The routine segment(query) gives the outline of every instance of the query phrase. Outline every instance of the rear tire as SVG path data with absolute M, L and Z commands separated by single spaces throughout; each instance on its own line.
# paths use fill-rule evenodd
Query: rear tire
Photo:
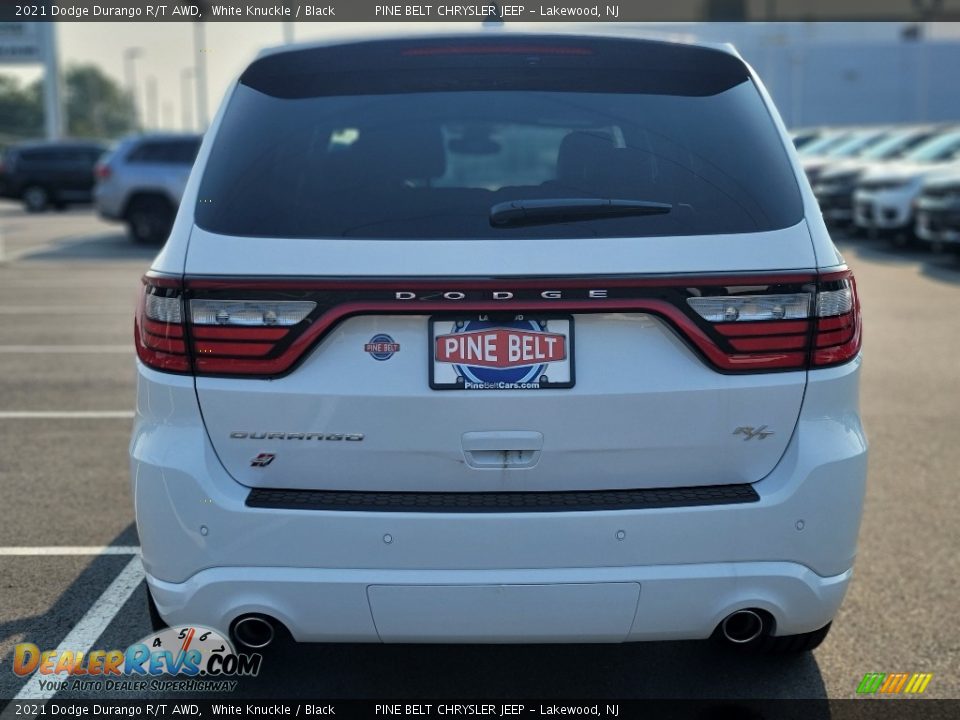
M 25 208 L 27 212 L 36 213 L 42 212 L 46 210 L 51 200 L 50 195 L 46 188 L 40 185 L 30 185 L 23 190 L 21 197 Z
M 138 244 L 159 244 L 166 240 L 173 223 L 174 213 L 170 205 L 166 200 L 159 198 L 141 198 L 133 200 L 127 211 L 126 216 L 130 237 Z

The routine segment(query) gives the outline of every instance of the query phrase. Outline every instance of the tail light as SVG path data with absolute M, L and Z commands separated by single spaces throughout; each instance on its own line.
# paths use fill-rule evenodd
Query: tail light
M 303 327 L 296 332 L 291 332 L 316 308 L 317 302 L 267 299 L 232 300 L 192 299 L 189 303 L 191 332 L 197 372 L 201 374 L 242 374 L 265 375 L 276 374 L 287 369 L 290 364 L 289 357 L 281 352 Z
M 135 322 L 135 342 L 138 355 L 142 362 L 153 369 L 172 372 L 189 372 L 191 367 L 184 327 L 184 313 L 181 281 L 153 276 L 144 277 L 144 285 Z
M 849 269 L 820 276 L 815 283 L 806 287 L 807 292 L 711 296 L 701 295 L 688 298 L 686 303 L 722 337 L 716 343 L 726 353 L 713 361 L 725 370 L 797 369 L 835 365 L 848 361 L 856 356 L 861 346 L 861 316 L 855 281 Z
M 136 320 L 135 337 L 138 355 L 144 364 L 154 369 L 173 372 L 193 372 L 197 374 L 270 376 L 285 372 L 307 349 L 288 346 L 305 328 L 304 320 L 317 306 L 316 301 L 297 301 L 255 298 L 232 300 L 201 298 L 188 299 L 181 281 L 149 274 L 143 280 L 144 287 Z
M 112 173 L 112 171 L 109 165 L 105 163 L 97 163 L 94 167 L 94 177 L 99 181 L 104 181 L 109 179 Z
M 821 277 L 816 303 L 816 332 L 811 364 L 815 367 L 834 365 L 845 362 L 856 356 L 860 349 L 862 337 L 860 304 L 853 275 L 848 270 Z
M 324 335 L 343 319 L 356 314 L 428 314 L 450 312 L 645 312 L 659 317 L 718 371 L 732 373 L 799 370 L 841 364 L 855 357 L 861 346 L 860 307 L 852 274 L 847 270 L 822 275 L 750 276 L 727 278 L 619 279 L 517 280 L 508 293 L 502 290 L 510 281 L 465 281 L 462 291 L 448 292 L 451 282 L 371 281 L 293 281 L 204 279 L 182 281 L 147 274 L 136 322 L 136 351 L 144 364 L 157 370 L 208 375 L 274 377 L 290 371 Z M 610 288 L 599 293 L 594 289 L 599 281 Z M 415 285 L 422 293 L 404 290 Z

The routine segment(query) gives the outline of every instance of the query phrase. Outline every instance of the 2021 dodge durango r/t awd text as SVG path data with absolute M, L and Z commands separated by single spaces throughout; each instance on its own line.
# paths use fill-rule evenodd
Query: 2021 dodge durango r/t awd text
M 761 84 L 733 50 L 612 37 L 497 32 L 469 35 L 384 38 L 285 48 L 264 53 L 240 75 L 204 140 L 169 239 L 146 276 L 136 322 L 139 406 L 131 447 L 133 492 L 154 622 L 202 624 L 223 630 L 247 647 L 265 646 L 279 630 L 301 642 L 608 642 L 719 637 L 740 645 L 775 651 L 810 649 L 823 639 L 850 582 L 865 483 L 867 449 L 858 411 L 861 323 L 855 281 L 831 241 L 782 123 Z

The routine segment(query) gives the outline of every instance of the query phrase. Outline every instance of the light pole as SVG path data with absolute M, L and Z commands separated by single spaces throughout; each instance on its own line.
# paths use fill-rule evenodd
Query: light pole
M 206 52 L 205 41 L 205 25 L 203 21 L 193 22 L 194 32 L 195 86 L 197 121 L 201 132 L 205 131 L 208 123 L 207 98 Z
M 43 40 L 43 57 L 45 68 L 43 87 L 45 126 L 46 137 L 52 141 L 62 137 L 64 128 L 63 111 L 61 100 L 59 62 L 55 23 L 40 23 Z
M 146 105 L 145 116 L 146 120 L 145 124 L 149 130 L 157 130 L 159 126 L 158 113 L 158 94 L 157 81 L 155 76 L 151 75 L 146 78 Z
M 135 61 L 144 55 L 142 48 L 136 47 L 130 47 L 123 50 L 123 55 L 125 76 L 126 82 L 133 106 L 134 120 L 134 125 L 139 128 L 140 124 L 140 118 L 138 104 Z
M 193 68 L 185 68 L 181 70 L 180 77 L 181 109 L 181 119 L 182 129 L 187 132 L 192 131 L 194 127 L 192 101 L 190 83 L 195 76 L 195 72 Z

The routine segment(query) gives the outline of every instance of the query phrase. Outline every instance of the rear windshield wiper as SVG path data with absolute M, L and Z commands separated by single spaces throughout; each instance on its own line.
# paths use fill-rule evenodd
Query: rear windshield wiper
M 490 225 L 496 227 L 511 227 L 619 217 L 657 215 L 669 213 L 672 209 L 672 204 L 637 200 L 602 198 L 558 198 L 556 199 L 527 199 L 502 202 L 491 207 L 489 215 Z

